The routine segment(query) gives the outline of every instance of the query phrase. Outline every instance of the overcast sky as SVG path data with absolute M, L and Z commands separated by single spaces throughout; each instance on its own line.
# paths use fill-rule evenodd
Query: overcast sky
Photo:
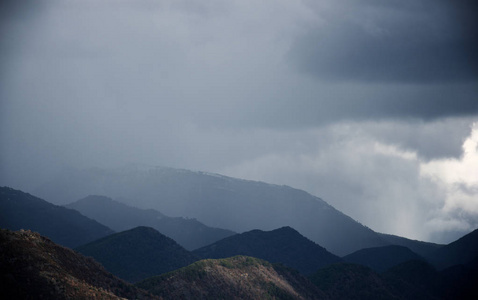
M 418 239 L 446 242 L 478 227 L 478 14 L 476 1 L 414 0 L 302 0 L 228 0 L 71 0 L 17 1 L 9 0 L 0 5 L 0 184 L 30 190 L 62 168 L 114 167 L 132 163 L 167 166 L 214 172 L 237 177 L 293 186 L 314 194 L 374 230 Z

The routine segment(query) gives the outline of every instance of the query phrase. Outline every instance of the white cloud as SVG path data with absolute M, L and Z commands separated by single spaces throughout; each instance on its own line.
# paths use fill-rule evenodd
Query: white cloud
M 471 135 L 463 142 L 463 154 L 460 158 L 440 159 L 421 164 L 420 172 L 422 177 L 431 179 L 438 186 L 443 187 L 445 200 L 442 206 L 435 212 L 435 216 L 428 222 L 427 226 L 447 231 L 460 230 L 474 230 L 478 225 L 478 123 L 474 123 L 471 128 Z
M 340 210 L 375 230 L 423 240 L 433 240 L 437 242 L 448 242 L 473 229 L 478 225 L 478 180 L 477 147 L 478 127 L 474 125 L 472 133 L 463 143 L 464 154 L 461 158 L 424 161 L 415 150 L 404 148 L 375 136 L 370 123 L 348 123 L 310 131 L 301 138 L 317 141 L 299 154 L 269 150 L 271 151 L 219 171 L 233 176 L 289 185 L 300 188 L 320 197 Z M 374 125 L 395 130 L 392 122 L 382 122 Z

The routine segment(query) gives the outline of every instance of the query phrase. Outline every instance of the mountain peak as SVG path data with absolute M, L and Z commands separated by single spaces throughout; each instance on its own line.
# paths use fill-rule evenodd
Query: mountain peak
M 175 242 L 175 241 L 152 228 L 144 226 L 140 226 L 135 228 L 114 234 L 75 249 L 84 255 L 91 256 L 104 265 L 107 270 L 121 278 L 131 282 L 138 281 L 152 276 L 157 275 L 183 267 L 197 260 L 195 256 Z
M 197 255 L 203 258 L 224 258 L 239 255 L 245 255 L 260 258 L 272 262 L 279 262 L 285 265 L 296 269 L 305 274 L 311 273 L 321 267 L 331 263 L 339 262 L 340 258 L 330 253 L 320 246 L 301 235 L 293 228 L 288 226 L 270 231 L 254 230 L 226 238 L 208 246 L 192 251 Z

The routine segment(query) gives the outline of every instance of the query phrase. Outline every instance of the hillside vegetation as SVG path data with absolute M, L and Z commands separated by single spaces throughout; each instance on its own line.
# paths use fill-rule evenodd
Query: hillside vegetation
M 85 257 L 67 248 L 58 245 L 35 232 L 22 230 L 14 232 L 0 228 L 0 291 L 2 299 L 118 299 L 122 298 L 135 299 L 151 299 L 155 297 L 117 278 L 107 271 L 99 264 L 90 258 Z
M 237 256 L 232 258 L 212 260 L 203 260 L 181 269 L 156 277 L 148 279 L 137 284 L 137 286 L 142 288 L 165 299 L 324 299 L 324 295 L 320 290 L 297 272 L 287 268 L 271 264 L 260 259 L 244 256 Z

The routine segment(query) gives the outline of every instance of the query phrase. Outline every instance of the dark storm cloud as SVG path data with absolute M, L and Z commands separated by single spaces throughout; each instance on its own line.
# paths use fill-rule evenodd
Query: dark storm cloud
M 404 207 L 403 217 L 410 212 L 402 203 L 405 198 L 421 212 L 426 199 L 435 199 L 436 187 L 422 181 L 417 167 L 424 161 L 462 156 L 461 146 L 478 114 L 476 63 L 475 49 L 476 21 L 469 2 L 430 0 L 363 0 L 325 1 L 187 0 L 91 0 L 74 1 L 52 0 L 32 1 L 2 1 L 0 40 L 0 185 L 6 184 L 29 191 L 66 166 L 79 168 L 120 166 L 131 162 L 216 172 L 231 170 L 230 174 L 301 187 L 338 204 L 354 200 L 365 214 L 356 209 L 347 210 L 353 217 L 366 222 L 377 210 L 376 200 L 384 211 L 393 212 L 392 205 Z M 376 221 L 377 230 L 389 228 L 385 217 Z
M 346 1 L 357 14 L 351 14 L 342 7 L 338 9 L 331 9 L 328 15 L 321 15 L 321 6 L 317 10 L 323 21 L 310 29 L 297 39 L 291 50 L 290 56 L 299 69 L 323 80 L 330 80 L 390 83 L 438 83 L 476 81 L 478 77 L 478 46 L 476 16 L 478 12 L 477 5 L 469 1 L 389 1 L 380 3 L 376 1 Z

